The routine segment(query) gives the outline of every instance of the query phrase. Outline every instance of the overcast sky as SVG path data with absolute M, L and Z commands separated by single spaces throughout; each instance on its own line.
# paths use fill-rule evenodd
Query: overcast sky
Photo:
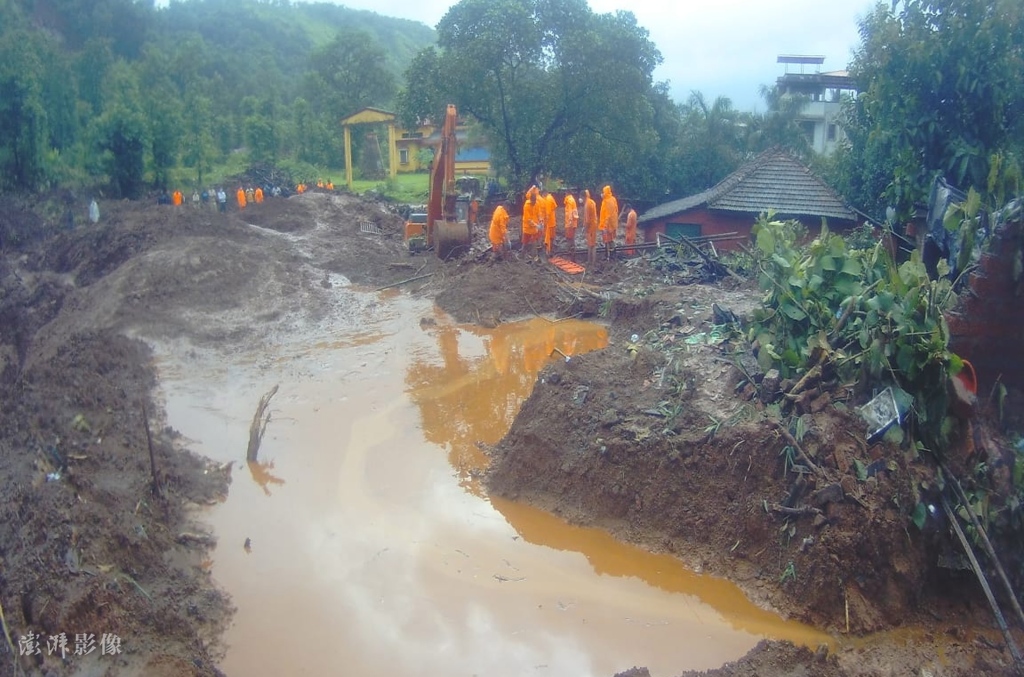
M 602 13 L 625 9 L 633 12 L 639 25 L 647 29 L 665 60 L 655 73 L 656 81 L 669 81 L 673 99 L 684 102 L 693 90 L 701 91 L 709 101 L 720 95 L 728 96 L 736 108 L 742 110 L 764 110 L 764 105 L 758 93 L 761 84 L 772 84 L 786 70 L 776 61 L 779 54 L 821 55 L 825 57 L 822 71 L 845 70 L 859 41 L 858 22 L 876 4 L 872 0 L 644 0 L 588 0 L 592 11 Z M 454 2 L 450 0 L 341 0 L 338 4 L 358 9 L 368 9 L 383 15 L 411 19 L 434 27 Z

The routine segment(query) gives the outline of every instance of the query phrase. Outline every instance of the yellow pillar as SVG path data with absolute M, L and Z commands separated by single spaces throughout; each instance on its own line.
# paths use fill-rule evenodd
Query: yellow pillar
M 398 162 L 398 157 L 396 139 L 396 128 L 394 123 L 389 123 L 388 127 L 389 137 L 389 154 L 390 176 L 392 179 L 396 177 Z
M 351 142 L 350 130 L 349 125 L 345 124 L 343 128 L 344 132 L 344 146 L 346 173 L 346 179 L 348 190 L 351 192 L 353 188 L 353 172 L 352 165 Z

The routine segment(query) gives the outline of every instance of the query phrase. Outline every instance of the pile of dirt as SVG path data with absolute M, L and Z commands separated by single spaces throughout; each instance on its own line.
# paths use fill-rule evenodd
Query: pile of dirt
M 715 324 L 713 300 L 742 309 L 749 292 L 695 286 L 661 290 L 642 305 L 626 303 L 629 319 L 616 322 L 611 347 L 545 368 L 506 437 L 494 449 L 485 484 L 492 493 L 533 504 L 580 524 L 597 526 L 654 550 L 674 553 L 696 570 L 731 578 L 760 604 L 838 634 L 860 635 L 898 627 L 937 624 L 956 629 L 967 619 L 977 627 L 992 628 L 992 619 L 969 572 L 938 569 L 935 562 L 954 557 L 946 530 L 934 520 L 921 532 L 909 522 L 923 480 L 934 482 L 934 466 L 886 442 L 868 445 L 863 421 L 852 411 L 853 401 L 829 401 L 801 418 L 798 445 L 811 461 L 808 465 L 794 452 L 792 433 L 773 425 L 764 405 L 743 388 L 744 376 L 733 355 L 743 341 L 731 342 L 728 328 Z M 952 639 L 945 643 L 972 656 L 948 674 L 975 674 L 980 665 L 1006 673 L 1012 658 L 1000 648 Z M 864 674 L 852 660 L 842 674 Z M 925 664 L 914 657 L 909 668 L 914 671 Z M 739 671 L 722 674 L 777 674 Z
M 443 264 L 430 254 L 411 256 L 403 244 L 403 220 L 379 203 L 340 193 L 312 192 L 228 212 L 127 202 L 101 203 L 102 221 L 62 231 L 59 213 L 1 204 L 8 234 L 37 230 L 54 235 L 13 248 L 8 239 L 0 256 L 0 601 L 14 637 L 85 633 L 120 635 L 124 654 L 92 664 L 40 655 L 25 659 L 24 667 L 55 675 L 85 670 L 154 675 L 217 674 L 218 634 L 232 609 L 206 573 L 212 538 L 190 521 L 190 509 L 223 497 L 231 467 L 214 467 L 186 451 L 152 399 L 155 374 L 147 341 L 177 340 L 223 350 L 268 345 L 312 322 L 325 327 L 347 311 L 330 291 L 337 286 L 400 287 L 431 296 L 459 321 L 490 325 L 536 314 L 595 318 L 610 324 L 611 346 L 546 368 L 506 438 L 495 448 L 487 482 L 494 493 L 518 498 L 657 550 L 674 552 L 695 568 L 732 578 L 764 605 L 835 631 L 854 634 L 914 624 L 940 627 L 910 643 L 894 638 L 842 646 L 832 657 L 781 644 L 762 645 L 739 663 L 709 674 L 874 674 L 894 664 L 899 672 L 932 671 L 937 653 L 951 657 L 942 674 L 1006 674 L 1010 659 L 985 631 L 992 623 L 968 573 L 935 568 L 949 543 L 938 523 L 921 533 L 907 521 L 925 471 L 921 460 L 885 444 L 867 445 L 851 403 L 835 396 L 806 416 L 797 437 L 816 470 L 794 455 L 792 442 L 770 423 L 727 350 L 736 337 L 720 324 L 721 307 L 742 316 L 757 303 L 757 294 L 732 282 L 678 288 L 642 259 L 602 262 L 573 277 L 515 253 L 507 261 L 492 261 L 479 231 L 471 254 Z

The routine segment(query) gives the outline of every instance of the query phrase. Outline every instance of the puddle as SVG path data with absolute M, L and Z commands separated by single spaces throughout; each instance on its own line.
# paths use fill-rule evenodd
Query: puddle
M 229 675 L 333 674 L 360 675 L 610 675 L 637 665 L 647 665 L 655 676 L 715 667 L 741 656 L 764 635 L 816 645 L 829 637 L 756 608 L 729 583 L 690 572 L 675 559 L 618 543 L 604 532 L 571 526 L 535 509 L 485 496 L 474 476 L 487 460 L 477 443 L 494 444 L 504 435 L 545 361 L 597 348 L 607 343 L 606 330 L 595 324 L 538 319 L 491 329 L 457 326 L 423 300 L 391 295 L 383 304 L 353 304 L 347 330 L 325 336 L 311 330 L 272 354 L 221 356 L 157 344 L 158 363 L 170 424 L 191 440 L 194 449 L 221 462 L 237 460 L 228 500 L 206 514 L 219 539 L 212 567 L 214 578 L 231 594 L 238 611 L 224 638 L 229 647 L 221 668 Z M 257 464 L 244 463 L 249 424 L 259 396 L 280 384 Z

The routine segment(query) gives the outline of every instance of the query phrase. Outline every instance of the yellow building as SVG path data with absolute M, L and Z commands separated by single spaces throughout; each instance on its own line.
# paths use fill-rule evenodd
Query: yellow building
M 429 170 L 429 158 L 421 163 L 421 156 L 431 157 L 430 153 L 424 154 L 420 151 L 427 150 L 432 152 L 439 142 L 439 131 L 432 125 L 423 125 L 411 131 L 399 128 L 396 142 L 398 153 L 397 171 L 401 173 Z M 455 172 L 457 176 L 463 175 L 488 176 L 491 168 L 489 149 L 481 146 L 469 146 L 468 141 L 468 132 L 463 126 L 456 129 L 456 135 L 458 147 L 455 162 Z
M 412 130 L 401 129 L 396 125 L 397 117 L 393 112 L 368 106 L 341 120 L 345 139 L 346 183 L 352 189 L 351 127 L 365 124 L 388 125 L 388 174 L 393 177 L 397 174 L 429 170 L 429 160 L 421 161 L 431 156 L 421 151 L 435 149 L 440 141 L 438 128 L 430 124 L 422 125 Z M 489 148 L 468 144 L 468 133 L 465 127 L 459 126 L 456 131 L 458 148 L 455 163 L 456 176 L 488 176 L 491 169 Z

